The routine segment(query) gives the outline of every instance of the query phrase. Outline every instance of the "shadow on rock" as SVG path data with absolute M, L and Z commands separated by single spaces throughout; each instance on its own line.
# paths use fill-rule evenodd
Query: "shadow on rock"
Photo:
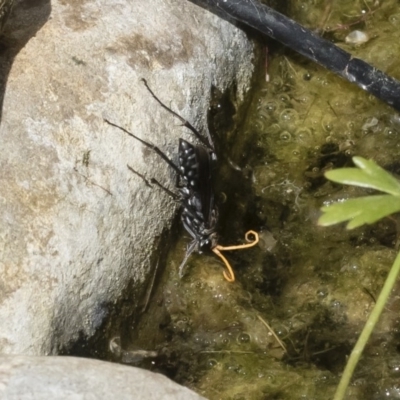
M 1 121 L 4 95 L 8 77 L 10 71 L 15 57 L 31 38 L 35 36 L 48 19 L 51 11 L 51 5 L 50 0 L 16 0 L 13 7 L 0 38 L 0 119 Z

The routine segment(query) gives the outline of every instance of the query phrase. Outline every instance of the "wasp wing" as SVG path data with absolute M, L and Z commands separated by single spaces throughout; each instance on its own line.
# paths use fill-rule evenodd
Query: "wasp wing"
M 212 158 L 209 150 L 200 145 L 196 146 L 180 138 L 179 145 L 179 163 L 183 179 L 183 186 L 187 188 L 186 201 L 187 208 L 191 208 L 191 214 L 195 214 L 204 224 L 206 229 L 211 229 L 215 226 L 214 218 L 215 210 L 214 195 L 212 181 Z
M 211 229 L 214 227 L 215 223 L 213 215 L 215 212 L 214 195 L 212 177 L 212 163 L 210 154 L 209 150 L 201 146 L 196 146 L 196 155 L 198 166 L 198 192 L 200 196 L 201 207 L 201 211 L 203 215 L 203 220 L 205 223 L 207 228 Z

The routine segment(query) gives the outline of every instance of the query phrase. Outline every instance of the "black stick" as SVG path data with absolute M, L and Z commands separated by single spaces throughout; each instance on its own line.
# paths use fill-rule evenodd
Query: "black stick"
M 400 82 L 365 62 L 356 58 L 313 32 L 267 6 L 261 4 L 256 0 L 189 0 L 192 2 L 228 19 L 234 19 L 252 27 L 289 47 L 299 53 L 339 75 L 350 82 L 355 84 L 400 111 Z

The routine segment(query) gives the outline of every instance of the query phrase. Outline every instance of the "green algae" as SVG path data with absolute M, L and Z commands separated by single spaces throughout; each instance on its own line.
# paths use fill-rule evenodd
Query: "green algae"
M 269 83 L 261 75 L 245 120 L 227 135 L 223 148 L 229 150 L 222 154 L 217 189 L 223 195 L 219 205 L 221 242 L 226 244 L 239 242 L 248 228 L 260 231 L 261 242 L 257 248 L 226 254 L 236 271 L 237 281 L 231 285 L 222 278 L 222 263 L 212 255 L 195 255 L 190 259 L 184 278 L 178 279 L 177 271 L 189 239 L 183 236 L 169 254 L 164 275 L 160 280 L 147 312 L 133 331 L 121 340 L 124 353 L 144 348 L 148 353 L 131 362 L 165 374 L 211 399 L 321 399 L 332 398 L 346 360 L 374 304 L 398 248 L 398 221 L 395 217 L 348 232 L 341 227 L 321 228 L 316 225 L 322 204 L 366 194 L 364 189 L 336 185 L 323 178 L 324 171 L 351 165 L 351 156 L 358 155 L 373 159 L 390 172 L 399 173 L 400 139 L 400 117 L 393 109 L 337 76 L 287 50 L 280 50 L 271 57 L 268 68 Z M 399 55 L 400 15 L 396 2 L 390 1 L 381 5 L 366 1 L 332 3 L 329 18 L 325 19 L 326 9 L 313 0 L 294 4 L 295 18 L 309 27 L 318 27 L 341 47 L 400 79 Z M 367 348 L 348 391 L 348 399 L 398 398 L 400 372 L 399 297 L 394 294 Z M 352 29 L 364 30 L 370 39 L 361 45 L 345 44 L 345 38 Z M 267 322 L 287 348 L 286 353 L 260 319 L 259 315 Z

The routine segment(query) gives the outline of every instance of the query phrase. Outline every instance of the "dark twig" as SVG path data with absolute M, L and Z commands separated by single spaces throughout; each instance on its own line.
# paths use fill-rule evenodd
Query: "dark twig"
M 86 182 L 88 182 L 93 185 L 103 190 L 108 194 L 112 196 L 112 195 L 111 191 L 98 184 L 97 184 L 91 180 L 91 179 L 84 175 L 80 173 L 76 167 L 75 166 L 74 171 L 77 173 L 83 178 L 84 178 Z
M 359 59 L 353 58 L 351 54 L 343 50 L 287 17 L 279 13 L 271 8 L 260 3 L 256 0 L 189 0 L 229 20 L 235 20 L 243 23 L 280 42 L 358 86 L 400 111 L 400 82 Z

